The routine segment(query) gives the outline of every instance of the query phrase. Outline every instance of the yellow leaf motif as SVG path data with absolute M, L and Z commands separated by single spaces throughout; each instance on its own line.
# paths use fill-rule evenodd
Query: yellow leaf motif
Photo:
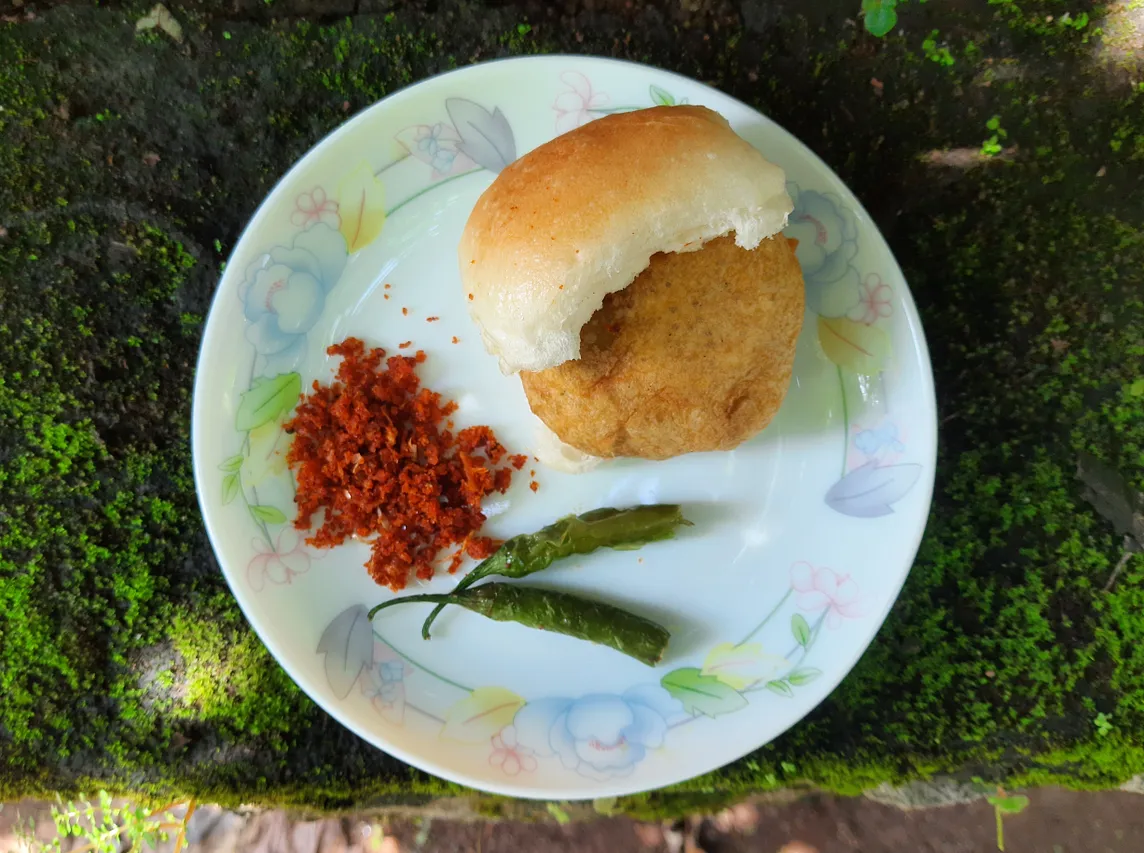
M 290 445 L 289 437 L 281 428 L 286 419 L 286 413 L 249 431 L 250 445 L 242 467 L 243 482 L 252 487 L 257 487 L 268 477 L 277 476 L 286 472 L 286 454 Z
M 817 327 L 819 342 L 826 356 L 838 366 L 856 373 L 870 375 L 878 373 L 891 352 L 890 338 L 882 329 L 845 318 L 827 318 L 818 316 Z
M 516 713 L 526 702 L 523 698 L 504 688 L 496 687 L 482 687 L 476 689 L 466 698 L 453 705 L 446 713 L 441 737 L 462 742 L 479 743 L 489 739 L 512 721 Z
M 755 643 L 735 645 L 727 642 L 713 648 L 706 658 L 701 671 L 702 675 L 713 677 L 735 690 L 742 690 L 759 681 L 769 679 L 789 664 L 785 658 L 767 653 L 760 644 Z
M 340 218 L 340 230 L 345 240 L 348 253 L 354 253 L 371 243 L 380 233 L 385 222 L 384 185 L 375 176 L 369 164 L 363 161 L 338 186 L 338 211 Z

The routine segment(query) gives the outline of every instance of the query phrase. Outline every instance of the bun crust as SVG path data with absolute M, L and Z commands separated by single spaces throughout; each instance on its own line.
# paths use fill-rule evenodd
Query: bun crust
M 659 460 L 690 452 L 732 449 L 764 428 L 778 410 L 790 384 L 796 343 L 804 317 L 803 279 L 792 242 L 781 235 L 763 241 L 753 250 L 740 249 L 730 237 L 715 239 L 693 254 L 659 254 L 629 288 L 609 295 L 580 333 L 580 358 L 540 372 L 521 372 L 522 383 L 532 410 L 562 441 L 586 454 L 601 457 L 631 456 Z
M 783 228 L 793 204 L 786 192 L 783 172 L 735 133 L 720 115 L 702 106 L 655 107 L 601 118 L 540 146 L 507 167 L 477 201 L 459 243 L 459 261 L 466 302 L 489 351 L 499 357 L 503 372 L 544 370 L 580 356 L 580 331 L 608 294 L 627 287 L 657 253 L 696 251 L 711 239 L 734 232 L 736 245 L 747 250 Z

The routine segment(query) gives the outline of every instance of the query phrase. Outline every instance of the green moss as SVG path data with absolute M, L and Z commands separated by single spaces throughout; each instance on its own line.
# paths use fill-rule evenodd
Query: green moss
M 732 805 L 743 798 L 745 792 L 737 791 L 727 791 L 720 793 L 673 793 L 668 790 L 618 798 L 613 813 L 622 814 L 641 821 L 659 821 L 677 818 L 682 815 L 712 814 Z
M 257 737 L 268 736 L 269 746 L 279 752 L 289 745 L 283 737 L 295 727 L 308 711 L 309 703 L 249 629 L 229 593 L 219 593 L 208 601 L 200 602 L 175 614 L 170 627 L 170 637 L 181 660 L 182 677 L 175 692 L 181 695 L 172 709 L 172 716 L 210 724 L 222 733 Z
M 504 798 L 492 797 L 479 797 L 475 799 L 472 807 L 475 814 L 490 820 L 499 820 L 504 816 L 505 806 L 506 802 Z

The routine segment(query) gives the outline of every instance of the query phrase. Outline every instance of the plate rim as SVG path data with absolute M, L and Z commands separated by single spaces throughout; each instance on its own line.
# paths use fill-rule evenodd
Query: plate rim
M 328 716 L 372 747 L 405 764 L 446 781 L 491 794 L 534 800 L 583 801 L 601 797 L 624 796 L 679 784 L 716 771 L 777 740 L 823 703 L 853 670 L 881 630 L 915 563 L 932 508 L 939 436 L 936 391 L 930 354 L 922 319 L 907 280 L 881 230 L 846 182 L 807 144 L 761 110 L 709 84 L 677 72 L 630 60 L 566 53 L 503 57 L 450 69 L 407 84 L 364 107 L 317 140 L 278 179 L 250 215 L 231 250 L 210 301 L 196 362 L 192 394 L 190 441 L 197 502 L 210 546 L 228 587 L 249 626 L 295 685 Z M 253 226 L 275 205 L 295 174 L 302 173 L 327 145 L 351 133 L 373 110 L 408 99 L 422 85 L 500 64 L 557 64 L 563 62 L 660 75 L 694 86 L 702 86 L 773 124 L 794 139 L 812 164 L 835 178 L 852 196 L 855 211 L 869 223 L 885 247 L 891 264 L 888 268 L 906 285 L 899 296 L 909 311 L 908 332 L 914 344 L 924 401 L 931 423 L 928 437 L 932 450 L 917 485 L 924 496 L 925 515 L 911 537 L 908 563 L 877 615 L 876 626 L 865 641 L 855 644 L 835 678 L 823 680 L 830 685 L 824 694 L 787 725 L 758 742 L 751 742 L 734 757 L 697 772 L 684 771 L 665 776 L 654 788 L 624 786 L 622 776 L 594 782 L 596 790 L 527 787 L 520 784 L 501 784 L 450 770 L 432 759 L 418 756 L 406 748 L 356 724 L 323 697 L 317 687 L 296 676 L 285 650 L 252 613 L 244 594 L 235 585 L 221 555 L 206 498 L 207 467 L 198 449 L 205 427 L 201 426 L 207 390 L 202 365 L 221 325 L 215 310 L 224 296 L 223 282 Z

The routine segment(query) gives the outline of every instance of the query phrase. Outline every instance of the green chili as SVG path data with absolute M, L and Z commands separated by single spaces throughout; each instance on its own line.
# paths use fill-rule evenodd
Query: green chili
M 401 597 L 379 604 L 368 613 L 371 620 L 379 611 L 398 604 L 419 603 L 454 604 L 496 621 L 517 623 L 529 627 L 553 632 L 607 646 L 651 666 L 662 659 L 670 637 L 669 632 L 659 624 L 614 606 L 565 593 L 531 587 L 492 582 L 463 591 L 445 594 L 424 594 Z
M 508 540 L 493 554 L 468 573 L 454 588 L 454 592 L 461 592 L 480 579 L 495 575 L 512 578 L 520 578 L 547 568 L 556 560 L 576 554 L 586 554 L 604 546 L 618 550 L 633 550 L 649 543 L 673 538 L 677 527 L 691 524 L 684 518 L 679 505 L 648 505 L 623 509 L 601 508 L 576 516 L 566 516 L 534 533 L 519 535 Z M 441 604 L 429 614 L 422 627 L 423 638 L 429 639 L 430 626 L 446 604 Z

